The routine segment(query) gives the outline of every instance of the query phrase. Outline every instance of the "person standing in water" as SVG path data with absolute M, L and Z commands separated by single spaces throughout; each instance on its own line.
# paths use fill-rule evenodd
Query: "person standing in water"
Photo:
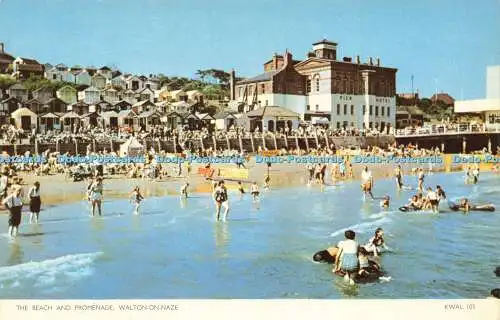
M 265 190 L 269 190 L 270 184 L 269 185 L 270 181 L 270 177 L 271 176 L 267 175 L 264 181 L 264 186 Z
M 186 198 L 188 198 L 188 194 L 187 190 L 189 186 L 189 183 L 186 182 L 186 183 L 182 185 L 180 191 L 181 197 L 184 196 Z
M 103 177 L 99 176 L 97 178 L 91 186 L 90 189 L 90 198 L 92 205 L 92 217 L 96 216 L 95 215 L 95 209 L 97 205 L 99 216 L 103 215 L 102 214 L 102 207 L 103 187 L 102 178 Z
M 224 207 L 225 211 L 223 220 L 226 221 L 228 215 L 229 209 L 228 197 L 227 190 L 224 184 L 224 180 L 221 180 L 218 184 L 218 185 L 214 192 L 214 198 L 216 206 L 216 220 L 219 221 L 220 219 L 220 213 L 221 207 Z
M 139 214 L 139 208 L 141 203 L 144 198 L 140 191 L 140 190 L 139 186 L 136 186 L 133 191 L 132 194 L 132 199 L 131 199 L 134 205 L 135 205 L 134 214 L 137 215 Z
M 438 213 L 439 198 L 436 192 L 430 187 L 428 187 L 427 192 L 427 200 L 429 204 L 430 207 L 434 213 Z
M 425 176 L 424 171 L 421 167 L 418 171 L 418 187 L 417 189 L 419 192 L 423 192 L 423 185 Z
M 238 190 L 241 196 L 245 194 L 245 191 L 241 182 L 242 181 L 238 181 Z
M 7 197 L 8 181 L 8 176 L 6 172 L 4 172 L 6 171 L 2 172 L 0 179 L 0 199 L 3 199 Z
M 472 174 L 472 178 L 473 184 L 477 184 L 479 177 L 479 167 L 477 164 L 473 169 L 471 173 Z
M 10 195 L 5 198 L 2 202 L 9 211 L 9 216 L 8 225 L 9 223 L 8 233 L 11 238 L 13 238 L 17 236 L 19 226 L 21 222 L 21 215 L 23 203 L 21 194 L 23 190 L 19 187 L 16 187 Z
M 400 190 L 403 188 L 403 181 L 402 170 L 401 165 L 398 165 L 395 170 L 394 177 L 395 175 L 397 189 Z
M 33 187 L 30 189 L 28 194 L 30 199 L 30 224 L 33 223 L 38 224 L 39 220 L 39 214 L 41 206 L 40 189 L 40 184 L 37 180 L 37 182 L 35 182 Z
M 373 181 L 373 177 L 367 166 L 365 166 L 365 167 L 361 174 L 362 184 L 361 183 L 362 190 L 364 194 L 364 198 L 366 199 L 366 194 L 370 195 L 373 200 L 374 198 L 374 197 L 372 193 Z
M 345 273 L 344 279 L 352 285 L 354 284 L 354 278 L 358 269 L 358 249 L 359 245 L 355 240 L 355 232 L 351 230 L 347 230 L 345 233 L 345 240 L 338 243 L 338 252 L 335 258 L 335 266 L 333 271 L 336 272 L 341 271 Z
M 253 198 L 253 201 L 256 202 L 258 200 L 259 192 L 260 194 L 259 189 L 257 183 L 254 181 L 251 186 L 251 194 Z

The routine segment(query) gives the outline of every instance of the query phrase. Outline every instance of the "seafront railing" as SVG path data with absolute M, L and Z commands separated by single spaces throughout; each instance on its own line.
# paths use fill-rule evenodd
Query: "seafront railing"
M 215 150 L 244 152 L 250 154 L 266 150 L 298 150 L 310 151 L 311 149 L 326 148 L 332 149 L 377 146 L 384 148 L 395 141 L 394 136 L 389 135 L 371 136 L 331 136 L 325 135 L 291 136 L 280 136 L 269 134 L 259 136 L 239 137 L 194 137 L 180 140 L 176 136 L 165 138 L 136 138 L 148 151 L 152 149 L 156 152 L 179 153 L 185 150 Z M 6 152 L 10 155 L 23 155 L 29 152 L 33 154 L 39 154 L 44 152 L 66 154 L 85 155 L 89 152 L 100 152 L 106 151 L 119 153 L 122 141 L 111 140 L 104 142 L 96 140 L 86 141 L 76 139 L 70 142 L 42 142 L 37 140 L 33 143 L 15 144 L 0 144 L 0 151 Z
M 500 133 L 500 128 L 499 126 L 492 128 L 487 128 L 483 125 L 465 124 L 459 124 L 451 127 L 446 125 L 436 125 L 427 127 L 398 129 L 395 132 L 395 138 L 404 137 L 433 136 L 440 135 L 474 134 L 483 133 L 485 134 L 490 133 Z

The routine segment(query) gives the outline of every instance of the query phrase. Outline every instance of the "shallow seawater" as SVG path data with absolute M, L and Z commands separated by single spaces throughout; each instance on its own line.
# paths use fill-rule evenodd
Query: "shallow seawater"
M 213 204 L 207 194 L 196 194 L 184 201 L 174 196 L 145 199 L 139 216 L 132 215 L 133 208 L 127 200 L 105 202 L 103 218 L 90 218 L 88 205 L 83 202 L 49 208 L 41 213 L 41 224 L 37 226 L 24 224 L 21 228 L 21 236 L 12 243 L 6 238 L 7 216 L 0 216 L 0 298 L 63 298 L 72 299 L 103 298 L 107 299 L 150 298 L 313 298 L 321 299 L 362 298 L 483 298 L 500 283 L 492 271 L 500 263 L 497 257 L 500 238 L 500 212 L 462 214 L 445 212 L 439 215 L 403 213 L 396 209 L 407 201 L 414 191 L 395 192 L 394 181 L 384 180 L 375 183 L 375 196 L 392 195 L 391 209 L 383 212 L 378 201 L 363 201 L 358 183 L 348 183 L 320 190 L 317 186 L 265 191 L 258 204 L 254 204 L 249 196 L 230 195 L 231 209 L 229 222 L 215 223 Z M 332 275 L 330 266 L 312 262 L 312 254 L 342 240 L 344 230 L 350 228 L 357 232 L 357 240 L 364 244 L 378 226 L 385 229 L 387 244 L 395 251 L 382 256 L 382 266 L 391 280 L 347 288 L 341 279 Z M 500 176 L 484 173 L 478 185 L 463 185 L 463 174 L 438 174 L 427 177 L 426 185 L 442 184 L 449 198 L 467 196 L 474 202 L 492 202 L 500 209 Z M 416 185 L 415 177 L 406 177 L 407 182 Z

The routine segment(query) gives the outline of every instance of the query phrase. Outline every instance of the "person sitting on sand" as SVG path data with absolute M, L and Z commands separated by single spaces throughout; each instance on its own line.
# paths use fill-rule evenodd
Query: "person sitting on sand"
M 336 256 L 335 262 L 335 266 L 333 270 L 335 272 L 341 271 L 345 273 L 344 280 L 349 282 L 351 285 L 354 284 L 354 278 L 356 273 L 358 269 L 358 249 L 359 245 L 355 240 L 355 232 L 351 230 L 347 230 L 345 233 L 345 240 L 338 243 L 338 252 Z

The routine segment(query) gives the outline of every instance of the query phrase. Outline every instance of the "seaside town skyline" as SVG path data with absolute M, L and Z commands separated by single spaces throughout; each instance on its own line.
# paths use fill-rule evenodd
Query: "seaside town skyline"
M 22 9 L 26 1 L 3 1 L 0 5 L 0 40 L 5 43 L 5 51 L 13 55 L 36 59 L 41 63 L 89 66 L 116 66 L 122 71 L 137 74 L 159 74 L 196 78 L 195 70 L 213 68 L 229 71 L 234 67 L 238 77 L 252 77 L 262 72 L 262 63 L 274 53 L 283 54 L 287 49 L 295 59 L 305 60 L 310 43 L 325 38 L 338 43 L 338 59 L 360 56 L 362 63 L 371 58 L 381 58 L 381 65 L 398 69 L 396 87 L 398 92 L 418 91 L 421 96 L 432 96 L 436 91 L 445 92 L 458 99 L 478 98 L 485 95 L 484 67 L 500 63 L 500 46 L 493 40 L 500 23 L 494 19 L 495 8 L 500 5 L 499 1 L 485 1 L 479 10 L 467 2 L 457 7 L 461 10 L 451 12 L 451 2 L 443 1 L 428 7 L 423 3 L 407 5 L 403 8 L 384 6 L 384 15 L 401 12 L 389 21 L 377 19 L 381 9 L 357 1 L 349 6 L 336 2 L 328 7 L 309 23 L 296 25 L 293 20 L 299 13 L 295 2 L 286 5 L 288 16 L 277 21 L 265 18 L 269 13 L 265 10 L 259 13 L 268 23 L 248 28 L 256 11 L 248 6 L 235 4 L 211 7 L 207 4 L 196 2 L 182 4 L 175 2 L 145 3 L 139 8 L 129 1 L 117 8 L 115 0 L 87 2 L 86 10 L 77 11 L 70 16 L 63 14 L 69 5 L 66 1 L 48 1 L 33 4 L 26 20 L 27 25 L 37 25 L 37 36 L 33 37 L 29 27 L 13 32 L 3 32 L 15 28 L 15 13 Z M 401 34 L 409 36 L 396 38 L 388 31 L 404 20 L 407 10 L 415 23 L 406 24 Z M 105 23 L 96 25 L 91 21 L 104 21 L 106 15 L 116 16 L 120 32 Z M 132 12 L 143 25 L 133 30 L 133 25 L 125 23 Z M 56 42 L 58 37 L 66 39 L 64 46 L 43 46 L 44 43 Z M 262 2 L 271 11 L 279 10 L 278 4 Z M 439 27 L 427 25 L 434 17 L 439 19 Z M 239 28 L 246 30 L 243 37 L 233 37 Z M 59 28 L 60 23 L 67 23 L 72 18 L 71 28 Z M 179 12 L 189 12 L 190 24 Z M 485 13 L 480 19 L 470 19 L 479 13 Z M 373 26 L 380 27 L 380 32 L 373 32 Z M 309 8 L 305 8 L 302 14 L 307 16 Z M 462 49 L 475 47 L 479 50 Z M 228 44 L 221 50 L 223 42 Z M 328 19 L 329 15 L 338 19 Z M 85 37 L 87 32 L 93 37 Z

